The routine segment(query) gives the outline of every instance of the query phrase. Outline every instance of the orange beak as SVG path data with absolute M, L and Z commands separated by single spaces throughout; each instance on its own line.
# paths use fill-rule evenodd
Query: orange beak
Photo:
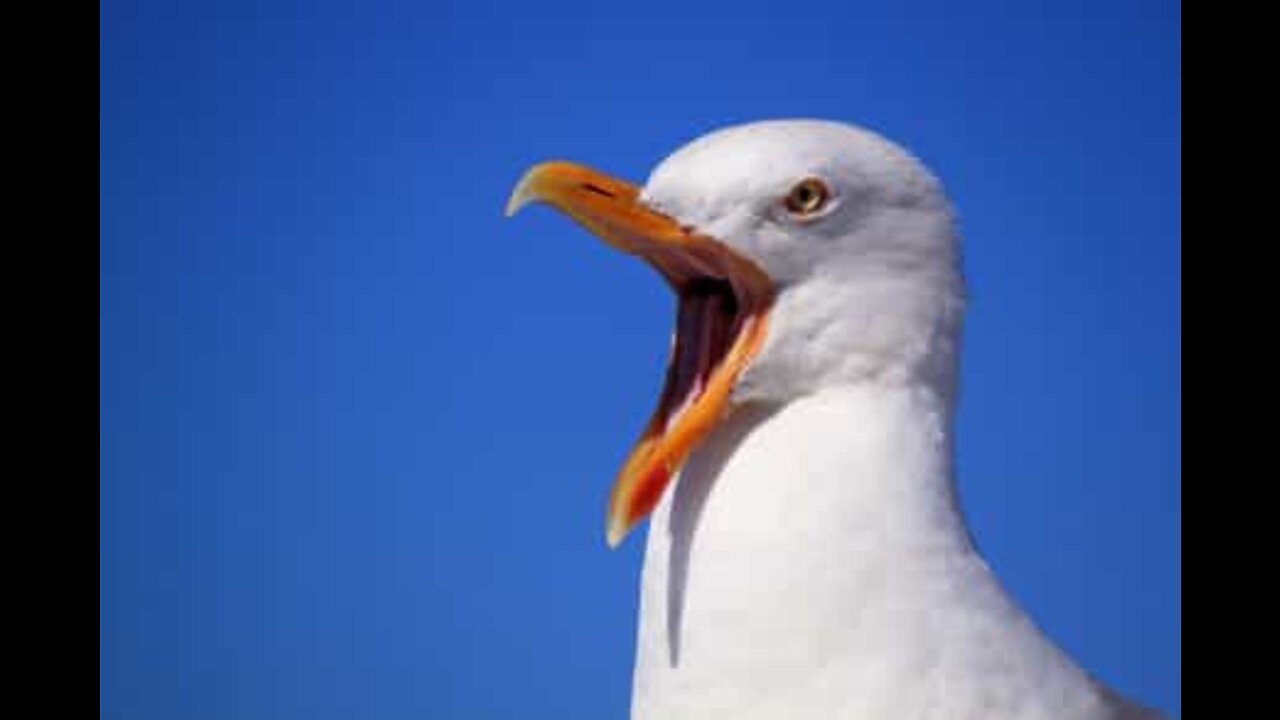
M 653 417 L 622 468 L 611 495 L 607 519 L 607 542 L 615 548 L 657 505 L 670 482 L 693 450 L 708 436 L 731 409 L 730 394 L 738 378 L 763 345 L 775 289 L 772 280 L 757 264 L 720 242 L 688 228 L 639 202 L 638 187 L 582 166 L 564 162 L 550 162 L 532 167 L 517 184 L 506 210 L 508 217 L 532 202 L 544 202 L 562 211 L 613 247 L 644 259 L 665 278 L 679 298 L 676 334 L 663 392 Z

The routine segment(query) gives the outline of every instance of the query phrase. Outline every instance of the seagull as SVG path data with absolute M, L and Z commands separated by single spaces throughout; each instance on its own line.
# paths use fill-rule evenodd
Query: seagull
M 508 216 L 537 201 L 561 211 L 614 248 L 643 259 L 664 278 L 679 299 L 670 359 L 656 411 L 619 472 L 607 509 L 606 540 L 615 548 L 642 520 L 651 517 L 643 570 L 631 709 L 632 720 L 866 719 L 875 720 L 1070 720 L 1162 717 L 1101 684 L 1053 643 L 1007 593 L 974 544 L 957 501 L 953 447 L 958 362 L 965 302 L 961 245 L 951 204 L 937 178 L 907 150 L 876 134 L 848 124 L 814 120 L 777 120 L 727 127 L 695 140 L 660 162 L 642 188 L 579 164 L 557 161 L 535 165 L 518 182 L 507 206 Z

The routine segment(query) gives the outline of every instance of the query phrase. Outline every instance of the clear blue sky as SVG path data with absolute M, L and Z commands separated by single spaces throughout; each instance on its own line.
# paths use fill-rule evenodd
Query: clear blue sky
M 512 184 L 532 161 L 572 158 L 640 181 L 669 150 L 726 123 L 802 115 L 862 123 L 912 147 L 944 180 L 962 215 L 973 301 L 967 331 L 959 437 L 960 488 L 978 542 L 1019 600 L 1090 671 L 1160 707 L 1181 713 L 1181 5 L 1155 2 L 733 3 L 173 3 L 101 3 L 100 106 L 100 705 L 104 719 L 626 718 L 642 535 L 612 553 L 603 545 L 603 509 L 613 474 L 654 404 L 667 348 L 673 300 L 651 273 L 544 209 L 507 223 L 500 212 Z

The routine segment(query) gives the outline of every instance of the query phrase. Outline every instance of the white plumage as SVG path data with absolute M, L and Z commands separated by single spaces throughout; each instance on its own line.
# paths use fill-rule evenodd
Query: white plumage
M 693 453 L 652 517 L 645 561 L 632 712 L 634 720 L 745 718 L 925 720 L 1067 719 L 1141 717 L 1147 713 L 1103 688 L 1060 651 L 1012 601 L 974 548 L 957 505 L 952 463 L 956 367 L 963 311 L 960 245 L 949 203 L 934 177 L 910 155 L 876 135 L 844 125 L 810 121 L 755 123 L 717 132 L 680 150 L 654 170 L 641 200 L 757 261 L 779 285 L 766 344 L 734 387 L 735 412 Z M 799 178 L 820 177 L 832 188 L 832 201 L 819 217 L 796 221 L 778 203 Z

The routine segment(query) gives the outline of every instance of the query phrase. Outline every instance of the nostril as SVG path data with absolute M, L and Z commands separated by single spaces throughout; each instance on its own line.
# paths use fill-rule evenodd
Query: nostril
M 607 197 L 612 198 L 616 197 L 613 193 L 592 183 L 588 182 L 583 184 L 583 189 Z

